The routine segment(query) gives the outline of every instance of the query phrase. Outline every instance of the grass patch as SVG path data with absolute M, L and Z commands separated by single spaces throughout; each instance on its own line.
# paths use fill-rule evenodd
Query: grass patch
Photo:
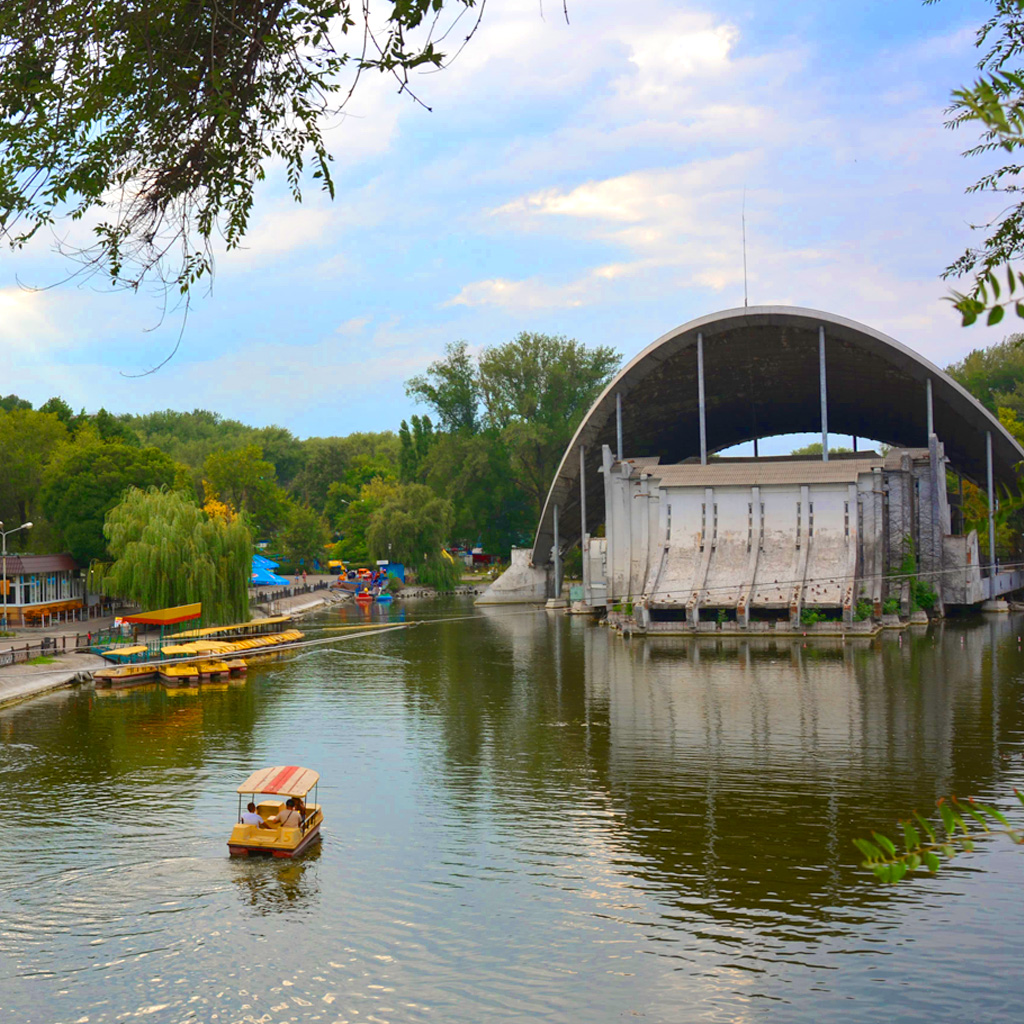
M 57 659 L 48 655 L 40 655 L 28 660 L 25 664 L 32 665 L 43 665 L 56 663 Z

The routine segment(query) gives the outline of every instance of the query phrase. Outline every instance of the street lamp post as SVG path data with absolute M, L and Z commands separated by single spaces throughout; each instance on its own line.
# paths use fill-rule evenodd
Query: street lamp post
M 0 521 L 0 538 L 2 538 L 2 579 L 3 601 L 3 612 L 2 616 L 3 628 L 6 632 L 8 621 L 7 611 L 8 599 L 7 570 L 6 560 L 7 556 L 6 541 L 8 534 L 12 534 L 24 529 L 29 529 L 33 526 L 32 522 L 27 522 L 16 528 L 8 530 L 3 530 L 3 521 Z

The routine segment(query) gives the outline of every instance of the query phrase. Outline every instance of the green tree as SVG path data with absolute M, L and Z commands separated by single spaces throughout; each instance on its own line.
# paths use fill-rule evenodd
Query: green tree
M 426 374 L 407 382 L 407 393 L 432 407 L 448 434 L 481 432 L 502 448 L 512 484 L 524 495 L 534 521 L 540 514 L 548 489 L 564 450 L 581 419 L 619 366 L 619 355 L 609 347 L 590 348 L 566 337 L 524 332 L 508 343 L 483 350 L 474 369 L 465 341 L 447 346 L 445 358 L 430 365 Z M 447 496 L 447 485 L 439 493 Z
M 325 549 L 330 538 L 328 528 L 322 516 L 315 511 L 298 505 L 291 505 L 286 526 L 281 536 L 281 542 L 286 560 L 294 566 L 302 565 L 311 568 L 314 560 L 323 562 Z
M 401 423 L 399 433 L 400 448 L 399 465 L 399 479 L 403 482 L 415 482 L 419 480 L 425 462 L 434 443 L 437 439 L 429 416 L 412 415 L 411 419 L 412 427 L 403 419 Z
M 73 429 L 75 418 L 74 412 L 70 405 L 63 399 L 58 396 L 53 396 L 40 406 L 39 411 L 42 412 L 53 413 L 68 429 Z
M 245 523 L 237 517 L 231 521 L 208 516 L 183 493 L 150 487 L 146 490 L 131 487 L 120 502 L 107 513 L 103 529 L 113 561 L 102 578 L 105 592 L 135 603 L 146 609 L 170 607 L 200 601 L 203 605 L 203 622 L 214 624 L 249 621 L 248 591 L 253 548 L 251 535 Z
M 437 496 L 429 487 L 414 483 L 395 486 L 371 513 L 366 530 L 366 541 L 371 558 L 378 560 L 386 558 L 416 567 L 426 561 L 436 558 L 449 539 L 454 519 L 452 502 Z
M 7 411 L 12 411 L 21 409 L 25 409 L 29 410 L 33 407 L 31 402 L 27 401 L 12 393 L 4 397 L 0 397 L 0 410 Z
M 478 369 L 468 351 L 468 342 L 460 341 L 447 344 L 444 358 L 431 363 L 426 372 L 410 379 L 406 384 L 406 392 L 408 396 L 435 409 L 441 429 L 448 432 L 476 432 L 481 395 Z
M 61 216 L 97 215 L 94 246 L 86 252 L 87 266 L 103 269 L 112 281 L 135 289 L 152 275 L 185 291 L 212 268 L 212 239 L 221 235 L 229 249 L 239 244 L 248 226 L 255 188 L 273 162 L 282 164 L 293 196 L 298 201 L 309 164 L 313 181 L 333 196 L 334 186 L 321 126 L 334 117 L 361 73 L 371 69 L 393 75 L 406 90 L 410 68 L 441 67 L 444 57 L 434 41 L 445 36 L 473 0 L 384 0 L 378 5 L 354 5 L 348 0 L 281 0 L 275 3 L 222 5 L 211 0 L 155 0 L 142 4 L 97 0 L 84 6 L 71 0 L 20 0 L 0 6 L 0 232 L 15 247 Z M 335 47 L 352 41 L 351 54 Z M 351 84 L 342 76 L 351 67 Z
M 980 130 L 980 140 L 963 154 L 970 157 L 1009 159 L 1008 163 L 986 171 L 967 191 L 971 193 L 994 193 L 1008 197 L 1003 211 L 983 227 L 986 235 L 980 244 L 969 246 L 943 273 L 946 278 L 972 277 L 967 293 L 953 292 L 952 299 L 966 327 L 987 313 L 986 322 L 990 325 L 1000 322 L 1008 308 L 1024 317 L 1024 273 L 1014 270 L 1013 263 L 1024 251 L 1024 203 L 1019 199 L 1021 166 L 1018 155 L 1024 143 L 1024 78 L 1019 67 L 1024 48 L 1024 4 L 1019 0 L 991 0 L 994 12 L 977 31 L 975 43 L 982 54 L 978 66 L 980 74 L 973 84 L 953 91 L 947 128 L 971 127 Z
M 0 411 L 0 519 L 15 526 L 38 517 L 35 507 L 43 479 L 46 463 L 67 437 L 67 429 L 55 414 L 21 407 L 7 412 Z M 23 534 L 16 534 L 10 539 L 14 545 L 32 542 Z
M 1001 406 L 1011 409 L 1019 414 L 1024 413 L 1024 348 L 1021 344 L 1024 336 L 1014 333 L 1001 342 L 979 349 L 974 349 L 962 359 L 946 367 L 946 371 L 994 414 Z
M 790 454 L 794 456 L 811 455 L 821 456 L 823 452 L 823 447 L 822 442 L 818 441 L 806 445 L 792 450 Z M 853 449 L 846 447 L 834 447 L 830 445 L 829 450 L 830 454 L 843 454 L 852 453 Z
M 336 524 L 342 536 L 336 548 L 339 557 L 346 561 L 367 563 L 372 559 L 367 543 L 367 532 L 372 515 L 398 492 L 399 484 L 377 477 L 364 484 L 355 500 L 338 499 Z
M 288 510 L 286 495 L 278 485 L 274 466 L 262 457 L 262 449 L 257 445 L 247 445 L 242 448 L 230 451 L 219 450 L 211 453 L 203 463 L 204 494 L 206 498 L 214 497 L 249 516 L 259 536 L 269 536 L 285 523 Z
M 94 559 L 103 559 L 106 551 L 103 530 L 105 516 L 120 501 L 128 487 L 173 486 L 180 481 L 176 465 L 166 454 L 153 447 L 138 448 L 118 443 L 103 443 L 94 428 L 82 428 L 74 440 L 57 449 L 45 468 L 39 500 L 44 513 L 57 530 L 65 547 L 81 565 L 87 565 Z

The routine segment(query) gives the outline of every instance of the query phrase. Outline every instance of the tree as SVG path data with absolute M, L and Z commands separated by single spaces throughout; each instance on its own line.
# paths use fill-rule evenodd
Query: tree
M 105 516 L 120 501 L 128 487 L 170 487 L 181 483 L 175 463 L 167 455 L 152 447 L 138 448 L 118 443 L 103 443 L 94 428 L 82 428 L 74 440 L 58 448 L 47 464 L 40 493 L 40 502 L 44 513 L 58 531 L 65 546 L 80 564 L 87 565 L 94 559 L 103 559 L 106 551 L 103 530 Z
M 321 125 L 335 115 L 364 70 L 393 74 L 404 91 L 410 69 L 441 66 L 445 57 L 433 40 L 444 37 L 474 0 L 387 0 L 355 6 L 348 0 L 276 0 L 270 3 L 224 5 L 210 0 L 156 0 L 141 4 L 99 0 L 83 5 L 70 0 L 17 0 L 0 7 L 0 234 L 17 247 L 60 217 L 98 216 L 94 244 L 78 254 L 85 266 L 102 270 L 114 282 L 137 290 L 150 276 L 185 291 L 212 268 L 211 240 L 220 234 L 230 249 L 239 244 L 247 229 L 256 186 L 272 163 L 282 164 L 294 199 L 299 200 L 308 162 L 313 180 L 332 196 L 335 191 Z M 334 48 L 347 37 L 356 40 L 351 54 Z M 350 88 L 341 76 L 352 67 Z
M 419 480 L 422 469 L 432 446 L 437 439 L 429 416 L 412 415 L 411 419 L 412 425 L 411 431 L 407 422 L 402 419 L 399 432 L 400 449 L 399 464 L 399 479 L 403 482 L 414 482 Z
M 248 591 L 252 561 L 252 538 L 244 521 L 207 515 L 182 493 L 151 487 L 145 490 L 131 487 L 120 502 L 107 514 L 103 530 L 113 562 L 103 576 L 104 591 L 151 610 L 202 601 L 204 622 L 214 624 L 249 621 Z
M 286 527 L 281 537 L 281 541 L 286 560 L 294 566 L 302 564 L 311 566 L 314 560 L 322 562 L 324 551 L 330 538 L 327 526 L 322 516 L 313 510 L 293 504 L 290 510 Z
M 1024 348 L 1020 344 L 1024 336 L 1015 334 L 1008 337 L 1003 341 L 984 348 L 973 350 L 961 360 L 946 367 L 946 372 L 965 388 L 994 414 L 1001 406 L 1024 414 Z
M 372 514 L 397 493 L 399 486 L 395 482 L 376 477 L 364 485 L 356 498 L 352 500 L 338 499 L 339 507 L 335 521 L 342 535 L 337 547 L 338 556 L 346 561 L 368 563 L 371 558 L 367 543 L 367 532 Z
M 610 347 L 589 348 L 566 337 L 524 332 L 510 342 L 483 350 L 474 371 L 465 341 L 446 347 L 446 358 L 431 364 L 426 374 L 407 382 L 407 393 L 433 407 L 448 434 L 484 433 L 494 445 L 503 446 L 511 482 L 525 495 L 534 519 L 539 517 L 547 491 L 568 442 L 583 416 L 617 369 L 620 356 Z
M 435 495 L 431 488 L 415 483 L 395 486 L 370 515 L 366 533 L 366 540 L 371 558 L 378 560 L 385 558 L 417 567 L 426 560 L 436 558 L 449 539 L 454 517 L 453 503 Z
M 821 456 L 823 453 L 823 446 L 822 442 L 818 441 L 792 450 L 790 454 L 794 456 L 812 455 Z M 830 446 L 829 450 L 830 454 L 846 454 L 854 452 L 851 448 L 845 447 L 836 447 Z
M 66 427 L 55 414 L 21 407 L 8 412 L 0 412 L 0 519 L 16 526 L 35 517 L 35 506 L 42 482 L 47 461 L 67 437 Z M 23 534 L 11 538 L 17 543 L 22 540 Z
M 431 363 L 425 374 L 413 377 L 406 384 L 406 392 L 408 396 L 435 409 L 442 429 L 449 432 L 475 432 L 478 425 L 478 412 L 481 398 L 478 371 L 468 351 L 468 342 L 461 341 L 447 344 L 444 358 Z
M 229 451 L 220 450 L 212 452 L 203 463 L 204 493 L 207 498 L 214 497 L 249 516 L 259 536 L 268 536 L 284 523 L 287 513 L 287 497 L 277 484 L 275 467 L 262 457 L 262 449 L 257 445 L 247 445 L 240 449 Z
M 971 85 L 955 90 L 946 127 L 957 129 L 969 125 L 981 129 L 980 141 L 965 152 L 964 156 L 1014 156 L 1024 145 L 1024 76 L 1017 68 L 1024 49 L 1024 5 L 1018 0 L 991 0 L 995 11 L 976 32 L 976 46 L 983 51 L 979 64 L 980 77 Z M 1024 202 L 1019 200 L 1021 164 L 1015 160 L 986 173 L 967 189 L 968 193 L 995 193 L 1009 196 L 1009 204 L 984 230 L 988 233 L 980 245 L 970 246 L 943 271 L 945 279 L 973 275 L 968 292 L 953 292 L 951 297 L 966 327 L 987 311 L 986 321 L 990 326 L 1001 321 L 1008 307 L 1024 318 L 1024 273 L 1014 270 L 1012 264 L 1024 251 Z M 1005 275 L 1005 285 L 1001 285 L 999 275 Z

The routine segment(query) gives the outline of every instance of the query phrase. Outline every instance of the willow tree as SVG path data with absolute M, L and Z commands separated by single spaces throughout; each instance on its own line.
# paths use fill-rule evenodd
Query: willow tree
M 247 526 L 239 517 L 230 521 L 207 514 L 182 493 L 153 487 L 146 490 L 131 488 L 120 503 L 107 514 L 104 531 L 113 562 L 103 580 L 104 592 L 136 603 L 148 610 L 202 601 L 204 622 L 213 623 L 245 621 L 249 618 L 248 589 L 251 573 L 252 539 Z

